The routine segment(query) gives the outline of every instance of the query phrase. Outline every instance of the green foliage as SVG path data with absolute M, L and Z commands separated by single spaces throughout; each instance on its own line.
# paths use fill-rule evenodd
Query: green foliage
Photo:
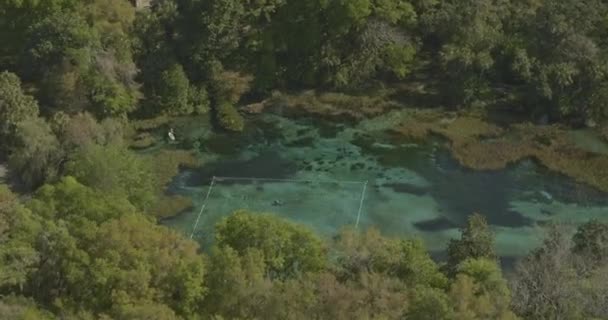
M 450 302 L 448 299 L 448 295 L 443 291 L 435 288 L 423 287 L 417 287 L 412 294 L 412 302 L 407 314 L 407 319 L 422 320 L 436 320 L 449 319 L 448 316 L 450 313 Z
M 70 155 L 79 150 L 96 145 L 110 145 L 118 147 L 124 145 L 123 137 L 124 135 L 124 122 L 115 118 L 107 118 L 99 123 L 90 113 L 80 113 L 69 116 L 63 112 L 59 112 L 54 114 L 51 124 L 55 133 L 60 141 L 62 149 L 66 154 Z
M 33 301 L 23 297 L 15 296 L 10 296 L 0 299 L 0 315 L 2 315 L 3 319 L 26 320 L 48 320 L 57 319 L 50 314 L 50 313 L 40 310 Z
M 189 91 L 190 83 L 181 65 L 177 64 L 173 64 L 161 73 L 157 89 L 155 95 L 158 95 L 158 108 L 163 112 L 176 115 L 183 114 L 188 114 L 192 112 L 192 108 L 189 104 Z
M 245 123 L 243 118 L 236 109 L 233 105 L 227 102 L 224 102 L 219 104 L 216 108 L 217 118 L 219 123 L 221 127 L 227 130 L 232 131 L 239 132 L 244 130 Z
M 28 41 L 27 34 L 28 28 L 45 17 L 59 11 L 68 9 L 74 7 L 77 1 L 73 0 L 24 1 L 20 0 L 9 0 L 0 3 L 0 41 L 3 45 L 0 49 L 0 69 L 11 69 L 17 65 L 19 57 Z
M 266 269 L 264 258 L 264 253 L 256 248 L 247 248 L 244 252 L 240 253 L 228 246 L 214 247 L 210 255 L 207 285 L 209 294 L 204 298 L 204 310 L 211 315 L 219 315 L 229 318 L 246 318 L 250 315 L 251 309 L 255 308 L 255 301 L 259 301 L 261 296 L 271 287 L 271 283 L 265 279 Z
M 191 84 L 182 66 L 177 63 L 172 63 L 163 70 L 153 79 L 149 81 L 148 86 L 149 103 L 154 107 L 153 112 L 158 114 L 179 115 L 187 115 L 193 113 L 203 114 L 207 112 L 209 107 L 209 98 L 204 87 Z
M 52 179 L 57 175 L 61 155 L 58 141 L 48 124 L 42 118 L 32 117 L 18 123 L 15 132 L 15 141 L 9 159 L 9 165 L 19 176 L 22 182 L 29 187 L 34 187 Z
M 170 319 L 173 310 L 178 315 L 185 316 L 193 314 L 204 291 L 203 282 L 204 268 L 195 243 L 186 240 L 174 231 L 157 225 L 146 217 L 136 212 L 135 208 L 124 198 L 91 189 L 68 177 L 56 184 L 42 187 L 28 206 L 33 212 L 44 219 L 45 226 L 39 240 L 33 240 L 41 262 L 35 273 L 30 276 L 28 286 L 37 300 L 61 310 L 89 310 L 95 313 L 107 312 L 124 318 L 131 314 L 143 314 L 143 305 L 154 305 L 164 317 Z
M 138 93 L 134 88 L 130 88 L 113 78 L 92 72 L 86 76 L 86 82 L 89 88 L 89 97 L 91 104 L 91 111 L 101 116 L 119 116 L 134 110 L 138 99 Z M 101 68 L 103 62 L 101 58 L 95 62 L 98 63 L 97 68 Z
M 606 49 L 603 37 L 606 23 L 605 19 L 608 9 L 606 4 L 596 0 L 582 1 L 567 0 L 559 2 L 550 2 L 539 7 L 531 3 L 520 9 L 523 14 L 517 15 L 518 20 L 511 32 L 514 36 L 514 69 L 534 93 L 536 99 L 555 115 L 570 116 L 595 119 L 606 116 L 606 108 L 597 98 L 605 96 L 607 69 L 605 54 Z
M 176 320 L 180 319 L 175 313 L 172 309 L 165 305 L 159 304 L 140 304 L 136 305 L 132 305 L 122 306 L 116 311 L 114 319 L 125 320 Z
M 494 251 L 494 236 L 489 227 L 485 217 L 479 214 L 473 214 L 468 218 L 467 225 L 461 231 L 461 238 L 457 240 L 454 239 L 450 241 L 447 251 L 448 255 L 448 259 L 447 266 L 450 274 L 454 275 L 458 269 L 460 264 L 468 259 L 486 258 L 494 261 L 497 257 Z
M 210 103 L 209 96 L 207 91 L 204 87 L 193 85 L 191 85 L 188 92 L 189 104 L 191 104 L 194 113 L 199 114 L 204 114 L 209 112 L 210 107 Z
M 87 0 L 86 4 L 70 6 L 59 10 L 51 10 L 42 15 L 24 31 L 26 40 L 23 44 L 23 53 L 18 59 L 21 73 L 29 80 L 33 81 L 39 86 L 42 100 L 54 108 L 71 112 L 88 110 L 96 114 L 105 116 L 122 114 L 134 110 L 138 96 L 138 88 L 134 81 L 136 70 L 132 60 L 127 32 L 134 15 L 134 10 L 127 2 L 114 0 L 114 6 L 108 6 L 107 1 Z M 18 15 L 28 15 L 24 11 Z
M 529 1 L 495 0 L 266 0 L 262 1 L 210 0 L 154 0 L 150 9 L 137 12 L 127 0 L 9 0 L 0 2 L 0 70 L 0 101 L 0 149 L 8 152 L 10 169 L 31 189 L 47 183 L 25 201 L 0 185 L 0 316 L 16 319 L 168 319 L 516 319 L 510 307 L 526 319 L 581 319 L 606 318 L 608 226 L 595 220 L 583 225 L 573 237 L 563 230 L 551 229 L 543 246 L 519 262 L 509 290 L 495 258 L 493 236 L 483 216 L 471 215 L 460 239 L 450 242 L 445 276 L 419 240 L 383 238 L 378 232 L 346 230 L 327 244 L 306 229 L 270 216 L 237 212 L 217 224 L 215 246 L 207 256 L 183 236 L 158 225 L 146 213 L 172 212 L 191 205 L 187 199 L 158 196 L 182 165 L 195 166 L 192 155 L 179 151 L 155 154 L 153 160 L 143 159 L 127 150 L 123 139 L 127 116 L 141 103 L 143 115 L 179 116 L 212 111 L 221 128 L 242 132 L 246 123 L 236 107 L 278 89 L 359 89 L 381 84 L 429 78 L 427 85 L 441 79 L 441 93 L 451 105 L 463 107 L 492 105 L 497 102 L 523 106 L 527 115 L 550 114 L 554 119 L 597 120 L 608 117 L 608 67 L 606 49 L 608 5 L 599 0 Z M 276 99 L 313 113 L 360 118 L 391 108 L 392 90 L 379 101 L 339 94 L 312 94 L 299 101 Z M 154 126 L 142 120 L 132 127 L 144 130 Z M 407 87 L 408 83 L 395 83 L 396 88 Z M 150 143 L 144 134 L 141 143 Z
M 249 249 L 258 249 L 266 266 L 266 274 L 272 277 L 284 278 L 307 272 L 318 272 L 326 267 L 326 250 L 321 240 L 306 228 L 280 220 L 269 215 L 261 214 L 254 214 L 243 211 L 237 211 L 217 224 L 215 231 L 216 243 L 219 247 L 227 246 L 242 255 Z
M 392 24 L 397 24 L 397 23 L 409 25 L 415 23 L 417 16 L 416 9 L 411 2 L 406 1 L 384 0 L 374 0 L 372 6 L 374 15 L 379 17 L 387 21 Z
M 149 209 L 156 199 L 156 178 L 151 164 L 144 159 L 134 154 L 124 147 L 118 146 L 106 146 L 92 145 L 74 153 L 65 167 L 65 173 L 73 176 L 79 181 L 87 186 L 109 194 L 124 196 L 134 205 L 141 210 Z
M 38 115 L 38 105 L 35 99 L 31 96 L 25 94 L 22 88 L 20 79 L 14 74 L 5 71 L 0 74 L 0 138 L 2 141 L 0 148 L 5 148 L 12 145 L 11 141 L 16 138 L 14 136 L 18 123 L 27 119 Z
M 201 257 L 197 255 L 195 243 L 185 240 L 174 231 L 158 226 L 141 216 L 135 215 L 126 215 L 119 219 L 109 221 L 101 225 L 87 251 L 94 259 L 87 268 L 94 272 L 89 275 L 92 279 L 79 279 L 92 285 L 83 289 L 94 294 L 81 297 L 95 297 L 94 293 L 113 291 L 111 296 L 97 296 L 94 303 L 105 308 L 113 306 L 128 306 L 139 301 L 147 301 L 167 305 L 181 315 L 191 315 L 195 311 L 198 300 L 202 295 L 204 270 Z M 76 295 L 74 299 L 82 299 Z M 78 278 L 74 283 L 78 284 Z M 106 301 L 101 299 L 112 299 Z
M 410 66 L 414 60 L 415 54 L 416 52 L 414 47 L 410 45 L 401 46 L 397 45 L 390 45 L 386 48 L 385 59 L 385 63 L 389 71 L 394 74 L 397 78 L 402 79 L 408 75 L 410 71 Z
M 450 297 L 454 303 L 453 319 L 469 319 L 476 320 L 489 319 L 512 320 L 518 319 L 516 315 L 510 311 L 508 303 L 504 305 L 503 297 L 499 295 L 498 297 L 494 296 L 494 292 L 488 293 L 484 291 L 482 284 L 470 277 L 465 275 L 458 275 L 450 291 Z
M 384 274 L 401 279 L 406 284 L 412 286 L 422 286 L 443 287 L 447 286 L 447 280 L 439 271 L 436 264 L 432 260 L 420 241 L 383 238 L 377 230 L 369 230 L 363 234 L 348 229 L 341 232 L 335 246 L 338 252 L 334 253 L 341 276 L 351 279 L 356 279 L 362 272 L 372 272 Z
M 450 290 L 450 296 L 454 305 L 454 313 L 449 316 L 453 319 L 517 319 L 514 313 L 510 310 L 511 298 L 507 282 L 503 277 L 499 267 L 495 261 L 482 258 L 483 259 L 469 259 L 460 264 L 458 268 L 458 274 Z
M 57 184 L 43 186 L 37 191 L 35 196 L 28 205 L 34 213 L 47 219 L 58 220 L 64 220 L 68 222 L 76 228 L 84 224 L 90 225 L 91 222 L 101 223 L 110 219 L 119 217 L 124 214 L 135 212 L 135 208 L 127 200 L 124 196 L 120 197 L 113 195 L 109 195 L 102 192 L 98 192 L 80 183 L 74 177 L 63 177 Z
M 503 40 L 503 21 L 506 10 L 506 1 L 498 0 L 489 1 L 477 0 L 455 1 L 439 1 L 437 6 L 425 13 L 425 19 L 441 42 L 441 47 L 439 51 L 439 62 L 445 75 L 446 91 L 450 104 L 455 105 L 469 104 L 477 100 L 485 100 L 489 82 L 487 75 L 491 72 L 496 60 L 496 51 Z
M 487 315 L 484 317 L 495 318 L 500 318 L 502 313 L 509 313 L 510 299 L 510 292 L 506 281 L 503 277 L 499 266 L 496 261 L 483 258 L 479 259 L 468 259 L 459 265 L 458 270 L 458 275 L 465 275 L 474 280 L 478 287 L 478 292 L 475 293 L 476 296 L 487 295 L 486 299 L 492 300 L 491 304 L 495 309 L 491 311 L 491 315 Z
M 598 264 L 608 259 L 608 224 L 600 222 L 596 220 L 592 220 L 578 228 L 577 232 L 573 238 L 574 246 L 573 251 L 581 256 Z
M 29 210 L 23 207 L 19 202 L 16 195 L 11 192 L 6 186 L 0 184 L 0 293 L 4 294 L 8 291 L 21 292 L 27 280 L 28 273 L 33 269 L 39 258 L 37 253 L 33 247 L 31 241 L 41 230 L 41 226 Z

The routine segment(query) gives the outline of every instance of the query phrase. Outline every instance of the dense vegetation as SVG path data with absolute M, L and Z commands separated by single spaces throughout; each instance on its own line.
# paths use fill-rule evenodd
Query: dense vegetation
M 203 254 L 196 243 L 156 223 L 156 217 L 188 204 L 171 202 L 160 193 L 179 163 L 193 164 L 183 153 L 157 157 L 154 162 L 130 149 L 146 143 L 147 136 L 136 136 L 136 130 L 174 116 L 209 113 L 217 130 L 242 131 L 245 123 L 237 107 L 242 103 L 275 98 L 281 93 L 312 89 L 350 93 L 422 83 L 424 93 L 434 93 L 446 108 L 487 111 L 505 107 L 510 112 L 569 124 L 600 123 L 608 117 L 608 44 L 606 40 L 608 4 L 598 0 L 261 0 L 156 0 L 149 8 L 137 11 L 128 0 L 9 0 L 0 2 L 0 166 L 7 165 L 16 182 L 10 188 L 0 183 L 0 318 L 19 319 L 518 319 L 608 319 L 608 225 L 593 221 L 574 231 L 550 226 L 544 245 L 521 261 L 508 282 L 503 275 L 493 248 L 493 236 L 482 216 L 472 215 L 460 238 L 449 243 L 447 263 L 434 263 L 419 240 L 388 239 L 373 231 L 345 230 L 333 239 L 322 239 L 307 229 L 265 215 L 237 212 L 216 225 L 215 246 Z M 343 104 L 364 109 L 380 102 L 381 98 L 369 97 Z M 541 156 L 555 151 L 548 147 Z

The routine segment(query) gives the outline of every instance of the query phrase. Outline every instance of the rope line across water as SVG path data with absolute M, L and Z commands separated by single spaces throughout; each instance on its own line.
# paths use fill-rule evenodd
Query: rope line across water
M 212 179 L 207 193 L 200 211 L 198 215 L 191 234 L 190 237 L 192 239 L 197 227 L 201 216 L 206 206 L 207 202 L 208 199 L 210 195 L 215 182 L 216 177 L 212 177 Z
M 338 180 L 308 180 L 300 179 L 302 180 L 294 179 L 289 179 L 267 178 L 243 177 L 222 177 L 218 176 L 213 178 L 218 181 L 227 180 L 237 180 L 244 181 L 242 180 L 259 181 L 267 181 L 288 182 L 292 182 L 311 183 L 316 182 L 321 183 L 356 184 L 366 184 L 368 181 L 360 181 Z
M 244 177 L 229 177 L 213 176 L 206 195 L 194 225 L 190 238 L 192 239 L 197 228 L 201 217 L 206 207 L 207 202 L 209 198 L 216 181 L 220 182 L 225 180 L 246 181 L 265 181 L 288 182 L 311 183 L 325 183 L 348 184 L 363 184 L 363 188 L 361 194 L 359 206 L 356 219 L 355 228 L 358 228 L 360 221 L 367 186 L 369 181 L 351 181 L 345 180 L 341 181 L 333 180 L 315 180 L 293 179 L 264 178 Z

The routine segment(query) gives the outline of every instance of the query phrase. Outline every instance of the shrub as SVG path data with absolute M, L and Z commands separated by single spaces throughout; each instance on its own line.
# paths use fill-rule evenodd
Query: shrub
M 217 105 L 217 118 L 220 125 L 223 128 L 230 131 L 240 132 L 244 130 L 244 120 L 242 116 L 238 112 L 234 106 L 227 102 L 224 102 Z

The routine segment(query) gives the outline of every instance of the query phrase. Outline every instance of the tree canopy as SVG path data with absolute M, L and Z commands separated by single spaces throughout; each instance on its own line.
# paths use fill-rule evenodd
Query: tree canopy
M 11 187 L 0 184 L 0 316 L 15 319 L 411 319 L 447 320 L 473 319 L 608 319 L 608 224 L 593 220 L 572 231 L 549 225 L 543 245 L 520 260 L 508 282 L 496 254 L 494 232 L 482 215 L 472 214 L 461 228 L 459 238 L 448 242 L 446 262 L 435 261 L 419 238 L 388 238 L 376 230 L 345 229 L 328 239 L 305 227 L 270 214 L 237 210 L 215 225 L 213 246 L 205 249 L 183 235 L 159 224 L 152 215 L 158 207 L 187 208 L 192 202 L 162 192 L 181 165 L 195 163 L 181 147 L 194 147 L 200 155 L 202 137 L 187 137 L 165 148 L 177 158 L 157 156 L 153 147 L 137 153 L 157 140 L 153 128 L 163 132 L 173 118 L 209 113 L 208 117 L 192 118 L 229 137 L 216 144 L 254 132 L 243 107 L 287 100 L 290 93 L 336 91 L 335 97 L 380 91 L 395 100 L 414 100 L 419 95 L 438 97 L 435 107 L 486 114 L 500 108 L 529 120 L 543 119 L 564 124 L 594 126 L 608 119 L 608 1 L 592 0 L 156 0 L 138 11 L 129 0 L 0 0 L 0 165 L 9 169 Z M 345 98 L 348 111 L 359 106 Z

